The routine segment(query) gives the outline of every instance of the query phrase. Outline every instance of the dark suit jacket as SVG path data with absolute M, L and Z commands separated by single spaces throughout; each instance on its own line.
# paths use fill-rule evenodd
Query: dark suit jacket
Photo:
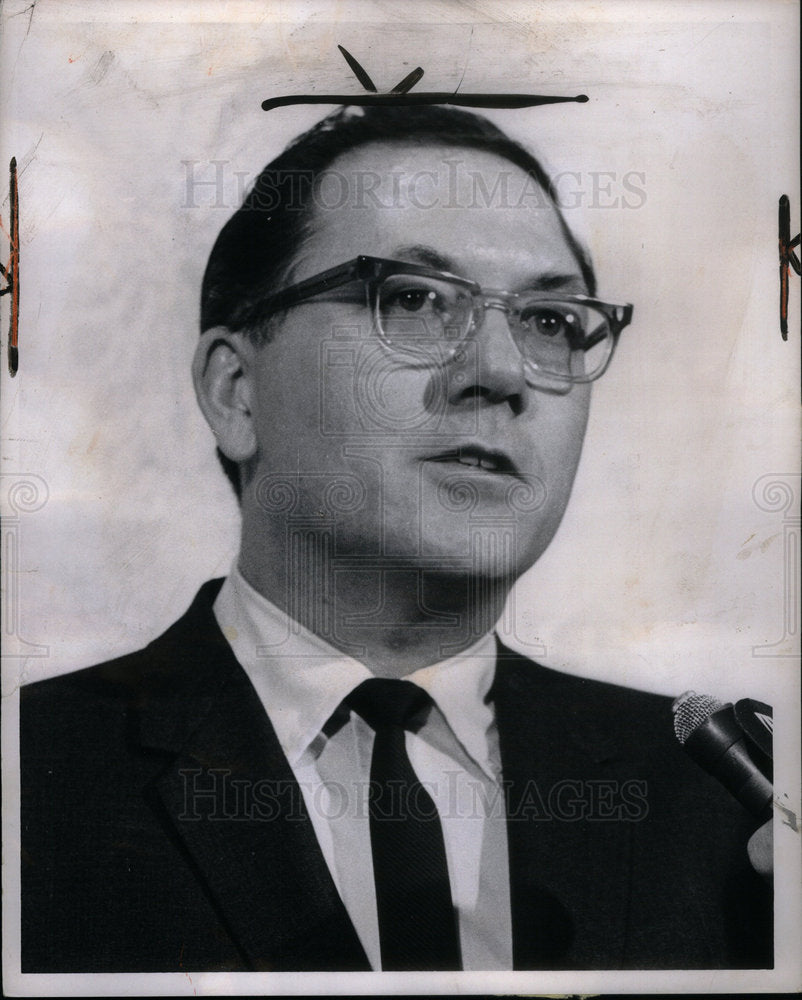
M 22 967 L 24 972 L 255 970 L 368 970 L 368 962 L 321 854 L 298 787 L 258 697 L 217 626 L 211 608 L 221 581 L 205 584 L 186 615 L 144 650 L 93 668 L 26 686 L 21 696 L 22 882 Z M 515 967 L 521 969 L 709 968 L 771 966 L 770 892 L 748 865 L 745 842 L 753 825 L 737 803 L 687 757 L 672 738 L 669 699 L 550 671 L 501 646 L 494 689 L 507 808 Z

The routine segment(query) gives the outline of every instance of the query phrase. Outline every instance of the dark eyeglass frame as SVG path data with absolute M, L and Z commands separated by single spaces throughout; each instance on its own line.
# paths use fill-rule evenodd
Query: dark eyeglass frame
M 463 287 L 472 297 L 472 320 L 462 339 L 455 345 L 454 350 L 470 338 L 479 325 L 486 308 L 499 308 L 508 313 L 514 312 L 513 300 L 520 297 L 519 293 L 482 288 L 478 283 L 454 274 L 424 265 L 403 261 L 361 255 L 290 286 L 269 297 L 253 308 L 248 325 L 263 322 L 275 314 L 317 296 L 356 281 L 363 281 L 368 293 L 368 302 L 383 343 L 392 351 L 402 351 L 382 333 L 378 310 L 378 288 L 384 279 L 393 275 L 409 275 L 444 280 Z M 533 375 L 570 383 L 592 382 L 602 376 L 609 366 L 621 332 L 632 320 L 633 306 L 629 304 L 612 304 L 587 295 L 543 292 L 543 301 L 582 305 L 594 308 L 604 316 L 610 328 L 611 344 L 608 355 L 603 364 L 592 375 L 576 375 L 550 371 L 536 372 Z M 535 364 L 525 359 L 525 368 Z M 536 293 L 527 300 L 538 298 Z

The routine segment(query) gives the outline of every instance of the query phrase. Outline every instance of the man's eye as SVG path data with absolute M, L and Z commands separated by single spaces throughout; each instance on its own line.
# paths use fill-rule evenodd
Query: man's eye
M 418 312 L 427 307 L 431 307 L 435 305 L 436 296 L 435 292 L 429 289 L 416 288 L 396 291 L 386 305 L 390 308 L 396 307 L 408 312 Z
M 531 333 L 550 338 L 569 336 L 572 340 L 576 337 L 577 327 L 576 317 L 566 315 L 553 309 L 533 308 L 522 312 L 521 317 L 521 322 Z

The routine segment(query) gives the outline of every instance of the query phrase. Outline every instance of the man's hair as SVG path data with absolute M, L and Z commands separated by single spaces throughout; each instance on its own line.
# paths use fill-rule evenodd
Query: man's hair
M 217 326 L 247 333 L 257 344 L 269 339 L 271 323 L 258 320 L 259 305 L 285 285 L 301 245 L 312 230 L 315 184 L 320 176 L 341 154 L 373 142 L 388 142 L 422 146 L 445 146 L 473 149 L 497 155 L 522 169 L 545 191 L 557 211 L 563 234 L 579 265 L 589 293 L 595 294 L 595 277 L 589 256 L 568 228 L 560 210 L 556 189 L 536 157 L 482 116 L 448 107 L 384 107 L 341 107 L 297 138 L 261 172 L 238 210 L 224 226 L 213 246 L 202 282 L 201 299 L 201 332 Z M 239 498 L 240 490 L 238 465 L 218 451 L 220 461 Z

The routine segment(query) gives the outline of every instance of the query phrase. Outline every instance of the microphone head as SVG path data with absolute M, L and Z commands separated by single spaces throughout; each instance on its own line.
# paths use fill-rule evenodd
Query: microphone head
M 715 712 L 724 707 L 722 703 L 710 695 L 700 695 L 693 691 L 687 691 L 674 700 L 671 710 L 674 714 L 674 728 L 675 734 L 680 743 L 684 745 L 688 739 L 697 728 L 708 720 Z

